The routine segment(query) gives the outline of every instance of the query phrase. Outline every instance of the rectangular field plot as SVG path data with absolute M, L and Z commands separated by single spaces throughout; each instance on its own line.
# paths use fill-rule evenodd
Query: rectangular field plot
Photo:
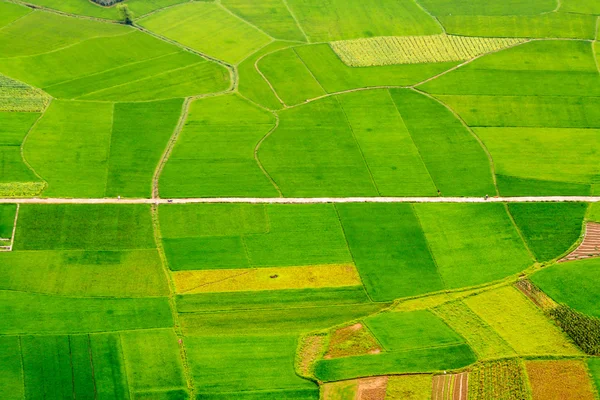
M 0 239 L 8 239 L 12 238 L 13 231 L 16 213 L 17 213 L 17 205 L 13 204 L 0 204 Z
M 361 281 L 358 272 L 352 264 L 346 265 L 320 265 L 295 267 L 244 269 L 211 270 L 197 271 L 180 271 L 173 274 L 175 284 L 178 293 L 192 294 L 196 293 L 240 291 L 255 291 L 311 288 L 334 287 L 361 286 Z
M 526 269 L 533 262 L 502 204 L 458 205 L 418 204 L 414 206 L 442 278 L 447 288 L 465 287 L 499 279 Z
M 456 0 L 452 1 L 444 0 L 421 0 L 421 4 L 430 12 L 434 15 L 438 16 L 453 15 L 534 15 L 553 11 L 557 5 L 554 0 L 532 0 L 525 3 L 518 0 Z
M 476 15 L 464 16 L 456 15 L 439 17 L 440 21 L 448 33 L 456 35 L 498 37 L 533 38 L 557 38 L 590 39 L 594 38 L 595 30 L 595 17 L 590 15 L 562 13 L 547 13 L 539 15 L 517 16 L 488 16 Z
M 493 361 L 479 364 L 470 372 L 469 379 L 469 399 L 478 400 L 499 399 L 510 400 L 525 399 L 529 397 L 524 366 L 520 360 L 509 360 Z
M 2 366 L 2 374 L 0 374 L 0 391 L 7 400 L 20 400 L 24 398 L 23 375 L 19 337 L 15 336 L 2 336 L 0 339 L 0 363 Z
M 490 326 L 520 355 L 576 355 L 581 353 L 567 338 L 538 308 L 516 289 L 509 287 L 505 287 L 467 298 L 464 302 L 482 319 Z
M 540 96 L 455 96 L 436 95 L 436 97 L 449 106 L 463 118 L 469 126 L 480 127 L 537 127 L 560 128 L 600 128 L 600 99 L 593 97 Z
M 294 363 L 297 341 L 294 336 L 223 336 L 219 337 L 186 337 L 186 349 L 197 393 L 203 398 L 215 399 L 238 398 L 246 398 L 237 392 L 248 392 L 248 399 L 269 398 L 309 399 L 314 400 L 319 398 L 317 385 L 296 375 L 294 371 Z M 256 393 L 254 398 L 249 392 L 260 391 L 265 394 Z M 290 397 L 285 396 L 289 391 Z M 225 375 L 222 371 L 229 371 Z
M 0 253 L 0 289 L 68 296 L 82 296 L 89 297 L 106 296 L 125 297 L 166 296 L 169 292 L 158 251 L 154 248 L 145 250 L 111 251 L 87 251 L 77 250 L 71 251 L 41 250 L 4 252 Z
M 379 0 L 366 3 L 359 0 L 327 0 L 316 3 L 310 0 L 288 0 L 287 3 L 306 33 L 311 42 L 321 42 L 334 40 L 353 39 L 359 37 L 431 34 L 440 33 L 440 28 L 431 17 L 412 0 L 400 2 L 389 0 Z
M 478 142 L 449 110 L 434 100 L 413 91 L 402 89 L 391 90 L 394 101 L 437 188 L 442 196 L 479 196 L 495 192 L 489 162 L 485 153 Z
M 255 148 L 263 137 L 275 127 L 276 121 L 274 116 L 236 95 L 228 95 L 197 100 L 192 103 L 184 128 L 160 177 L 160 195 L 171 197 L 208 197 L 225 196 L 270 197 L 277 196 L 278 192 L 260 168 L 254 156 Z
M 443 76 L 419 86 L 423 90 L 430 93 L 450 95 L 517 95 L 540 96 L 582 96 L 597 97 L 600 93 L 600 79 L 590 44 L 584 41 L 562 40 L 549 40 L 547 41 L 533 41 L 480 58 Z
M 304 307 L 323 307 L 341 305 L 362 304 L 371 302 L 361 286 L 349 286 L 351 287 L 334 288 L 302 289 L 270 290 L 255 291 L 221 292 L 177 295 L 176 299 L 178 311 L 182 313 L 255 309 L 279 309 L 289 307 L 293 308 Z
M 584 362 L 580 361 L 528 361 L 526 364 L 527 373 L 531 387 L 533 400 L 592 400 L 596 398 Z
M 142 205 L 38 205 L 33 204 L 21 206 L 15 243 L 15 250 L 114 250 L 147 249 L 155 248 L 150 210 L 150 206 Z
M 134 298 L 82 298 L 44 295 L 0 290 L 0 311 L 3 317 L 0 323 L 0 334 L 48 334 L 114 331 L 119 330 L 158 328 L 169 327 L 173 324 L 168 298 L 164 297 Z
M 343 264 L 352 262 L 337 215 L 332 205 L 289 206 L 285 205 L 244 205 L 205 205 L 169 206 L 160 208 L 160 218 L 162 234 L 169 265 L 172 270 L 229 269 L 252 267 L 272 267 L 335 264 Z M 199 221 L 196 226 L 191 221 Z
M 600 130 L 594 129 L 523 128 L 475 128 L 475 132 L 482 140 L 490 152 L 494 160 L 497 173 L 501 175 L 544 181 L 553 181 L 589 185 L 595 182 L 600 172 L 600 167 L 597 162 L 600 151 Z
M 400 204 L 342 204 L 336 205 L 352 255 L 366 287 L 372 298 L 381 301 L 438 291 L 444 287 L 428 248 L 427 242 L 417 219 L 410 205 Z
M 126 332 L 125 333 L 48 336 L 8 336 L 0 342 L 3 354 L 14 355 L 20 371 L 12 371 L 13 364 L 2 364 L 12 369 L 5 369 L 6 377 L 13 377 L 16 383 L 20 383 L 21 388 L 0 379 L 0 389 L 4 393 L 18 394 L 24 390 L 24 398 L 65 398 L 98 399 L 102 400 L 140 398 L 162 398 L 158 396 L 172 393 L 170 399 L 187 398 L 176 335 L 170 330 Z M 21 362 L 23 366 L 21 375 Z
M 0 185 L 4 184 L 8 189 L 4 188 L 0 189 L 0 194 L 4 197 L 18 196 L 19 194 L 10 190 L 11 186 L 16 188 L 22 185 L 43 185 L 38 178 L 25 163 L 21 154 L 21 146 L 27 133 L 35 122 L 41 115 L 35 112 L 0 112 Z M 0 110 L 3 110 L 2 87 L 2 82 L 3 78 L 0 75 Z M 12 98 L 8 98 L 8 103 L 14 105 Z M 4 236 L 0 232 L 0 238 Z
M 185 45 L 232 64 L 236 64 L 255 51 L 269 43 L 271 39 L 257 28 L 229 13 L 218 4 L 199 2 L 192 2 L 161 11 L 139 21 L 142 26 L 154 32 L 158 33 Z

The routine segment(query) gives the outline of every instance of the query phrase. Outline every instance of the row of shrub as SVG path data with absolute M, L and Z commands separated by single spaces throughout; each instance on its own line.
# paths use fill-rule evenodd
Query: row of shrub
M 124 0 L 91 0 L 94 2 L 103 6 L 111 6 Z
M 576 311 L 565 305 L 560 305 L 549 311 L 549 314 L 557 323 L 572 339 L 586 354 L 600 356 L 600 319 L 592 317 Z

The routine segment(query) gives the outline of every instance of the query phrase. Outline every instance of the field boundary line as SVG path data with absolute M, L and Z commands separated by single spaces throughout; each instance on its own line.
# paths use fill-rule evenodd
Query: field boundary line
M 13 249 L 15 238 L 16 231 L 18 219 L 19 214 L 20 206 L 21 205 L 17 204 L 14 221 L 13 224 L 12 234 L 11 238 L 11 242 L 9 247 L 9 251 L 12 251 Z
M 161 7 L 151 11 L 145 14 L 143 14 L 137 17 L 134 16 L 133 21 L 135 22 L 142 19 L 159 12 L 182 5 L 189 2 L 190 3 L 194 1 L 195 0 L 186 0 L 188 1 L 183 1 L 179 3 L 172 4 L 167 6 Z M 110 7 L 106 7 L 106 8 L 110 8 L 114 6 L 108 6 Z M 98 3 L 93 3 L 96 4 Z
M 75 14 L 51 8 L 41 5 L 30 3 L 25 1 L 17 0 L 7 0 L 9 2 L 25 6 L 34 10 L 39 10 L 52 13 L 58 14 L 69 17 L 96 21 L 101 22 L 116 24 L 121 24 L 121 22 L 117 20 L 113 19 L 98 17 L 91 16 L 79 14 Z
M 324 94 L 327 94 L 328 92 L 323 86 L 321 83 L 314 74 L 312 70 L 307 66 L 305 62 L 296 50 L 296 48 L 301 46 L 292 46 L 291 49 L 304 66 L 306 69 L 317 83 L 321 89 L 322 89 Z
M 77 101 L 84 97 L 101 93 L 105 91 L 110 90 L 124 86 L 151 79 L 164 75 L 173 73 L 203 64 L 207 60 L 203 60 L 198 62 L 177 68 L 151 75 L 141 78 L 124 82 L 119 84 L 107 87 L 101 89 L 86 93 L 77 97 L 76 97 L 71 100 Z M 154 101 L 159 101 L 163 99 L 158 99 Z M 90 101 L 94 101 L 92 98 Z M 108 101 L 111 103 L 115 103 Z
M 184 99 L 179 119 L 171 136 L 159 161 L 155 170 L 152 181 L 152 198 L 157 199 L 159 196 L 159 182 L 160 176 L 164 168 L 185 125 L 189 111 L 190 106 L 193 100 L 189 97 Z
M 352 126 L 349 120 L 345 110 L 340 102 L 338 98 L 335 98 L 336 102 L 338 105 L 344 116 L 345 121 L 347 126 L 358 149 L 365 166 L 369 174 L 369 176 L 377 194 L 381 196 L 381 193 L 374 178 L 370 167 L 364 155 L 363 149 L 361 148 L 360 144 L 357 139 Z
M 27 393 L 27 388 L 25 376 L 25 367 L 23 351 L 22 340 L 22 335 L 18 334 L 15 336 L 18 338 L 19 352 L 20 358 L 21 372 L 23 379 L 22 378 L 23 384 L 22 383 L 23 392 L 23 397 L 25 397 Z
M 425 96 L 437 102 L 442 105 L 453 114 L 458 121 L 462 124 L 471 135 L 476 140 L 487 156 L 492 180 L 496 192 L 496 196 L 499 196 L 500 194 L 497 181 L 495 164 L 493 158 L 486 145 L 459 114 L 447 104 L 438 99 L 432 95 L 417 88 L 412 88 L 412 90 Z
M 599 75 L 600 73 L 600 61 L 598 57 L 598 54 L 596 50 L 596 46 L 599 42 L 598 41 L 598 37 L 600 34 L 600 16 L 599 16 L 596 21 L 594 40 L 592 42 L 592 52 L 596 65 Z
M 228 69 L 230 73 L 231 81 L 228 91 L 233 91 L 236 86 L 236 82 L 238 78 L 237 74 L 233 65 L 223 60 L 219 59 L 197 50 L 187 46 L 174 40 L 161 35 L 147 29 L 135 23 L 134 27 L 140 31 L 152 36 L 163 41 L 179 47 L 187 51 L 198 55 L 210 61 L 212 61 L 221 65 Z
M 268 110 L 268 112 L 272 113 L 275 118 L 275 123 L 273 127 L 260 139 L 254 148 L 253 152 L 253 156 L 258 166 L 273 186 L 278 193 L 280 198 L 283 198 L 283 194 L 280 188 L 273 178 L 268 172 L 260 160 L 259 154 L 258 153 L 263 142 L 275 132 L 279 126 L 280 122 L 279 115 L 275 112 Z
M 421 4 L 419 0 L 414 0 L 414 3 L 423 11 L 427 14 L 438 24 L 442 31 L 442 33 L 447 34 L 446 28 L 443 25 L 440 21 L 437 16 L 435 16 Z
M 433 186 L 435 190 L 439 193 L 439 189 L 428 168 L 424 161 L 420 150 L 416 144 L 412 135 L 401 114 L 391 94 L 390 89 L 387 89 L 388 96 L 400 120 L 412 142 L 415 149 L 418 155 L 420 160 L 423 167 L 427 172 Z
M 1 27 L 0 26 L 0 31 L 1 31 L 8 27 L 12 25 L 21 19 L 27 16 L 33 12 L 35 10 L 33 10 L 25 5 L 14 1 L 8 0 L 6 1 L 15 4 L 20 5 L 24 7 L 28 8 L 31 10 L 29 12 L 19 17 L 5 25 Z
M 91 337 L 89 333 L 86 335 L 86 339 L 88 351 L 88 355 L 92 374 L 94 387 L 94 395 L 96 399 L 97 397 L 97 390 L 96 373 L 93 360 L 93 355 L 91 343 Z
M 272 52 L 265 54 L 260 57 L 255 61 L 254 66 L 256 70 L 267 84 L 268 84 L 274 94 L 278 100 L 283 106 L 285 108 L 291 107 L 287 105 L 281 98 L 269 80 L 260 69 L 258 65 L 259 62 L 264 58 L 269 55 L 284 49 L 278 49 Z M 286 48 L 285 49 L 290 49 L 288 48 L 290 47 Z
M 276 38 L 272 36 L 261 28 L 242 17 L 233 12 L 228 8 L 222 4 L 221 0 L 217 0 L 212 4 L 215 4 L 226 12 L 235 18 L 252 27 L 265 35 L 272 40 L 267 44 L 269 44 L 277 40 Z
M 510 209 L 507 203 L 503 203 L 504 207 L 509 218 L 510 219 L 512 224 L 515 228 L 524 245 L 535 264 L 538 261 L 525 238 L 522 231 L 521 230 L 515 220 L 514 217 L 510 211 Z
M 170 56 L 182 52 L 182 50 L 178 50 L 171 53 L 162 54 L 162 55 L 142 60 L 124 64 L 117 67 L 110 68 L 102 71 L 80 76 L 78 77 L 55 83 L 45 87 L 44 91 L 45 90 L 52 87 L 68 83 L 81 79 L 89 78 L 90 77 L 100 75 L 104 73 L 113 71 L 120 68 L 127 67 L 146 62 L 156 60 L 161 58 Z
M 116 37 L 125 36 L 129 35 L 135 32 L 135 29 L 130 31 L 122 34 L 116 35 L 102 36 L 102 35 L 90 37 L 55 49 L 44 52 L 32 54 L 24 55 L 9 57 L 0 57 L 0 59 L 8 60 L 28 58 L 55 53 L 78 45 L 87 42 L 91 40 Z
M 104 195 L 107 196 L 108 182 L 110 174 L 110 165 L 112 145 L 112 140 L 114 132 L 115 126 L 115 110 L 116 106 L 113 102 L 111 109 L 111 125 L 110 134 L 108 140 L 107 159 L 106 168 L 106 172 L 104 190 Z
M 168 260 L 164 248 L 162 241 L 162 234 L 160 229 L 159 208 L 155 203 L 151 208 L 152 221 L 155 244 L 161 261 L 161 266 L 169 288 L 168 300 L 174 324 L 172 328 L 178 339 L 178 345 L 185 379 L 188 392 L 190 398 L 194 398 L 194 383 L 187 358 L 187 354 L 184 341 L 185 337 L 182 330 L 176 303 L 175 298 L 177 294 L 176 286 L 172 278 L 168 264 Z
M 600 203 L 600 196 L 515 196 L 503 197 L 499 196 L 486 198 L 484 196 L 478 197 L 379 197 L 369 197 L 285 197 L 281 198 L 275 197 L 211 197 L 189 198 L 113 198 L 41 198 L 37 197 L 25 198 L 0 198 L 0 204 L 128 204 L 216 204 L 222 203 L 227 204 L 245 203 L 256 204 L 329 204 L 352 203 L 471 203 L 525 203 L 548 202 L 571 202 Z
M 543 40 L 545 39 L 540 39 L 522 38 L 525 40 L 522 42 L 516 43 L 512 45 L 496 50 L 484 53 L 467 60 L 449 69 L 415 84 L 413 85 L 408 85 L 412 88 L 425 84 L 438 78 L 451 72 L 475 61 L 480 58 L 506 50 L 512 49 L 512 48 L 529 43 L 535 40 Z M 462 36 L 460 35 L 452 35 L 455 36 Z
M 52 96 L 50 99 L 40 114 L 40 115 L 32 125 L 24 137 L 21 143 L 20 148 L 20 152 L 21 158 L 28 168 L 32 171 L 35 176 L 45 184 L 41 192 L 45 191 L 48 186 L 48 182 L 41 176 L 37 172 L 31 165 L 27 160 L 24 153 L 24 149 L 27 141 L 31 133 L 37 126 L 39 122 L 45 115 L 51 104 L 54 99 Z
M 423 234 L 428 251 L 436 268 L 436 272 L 443 286 L 441 293 L 448 294 L 448 288 L 444 279 L 440 271 L 440 267 L 432 249 L 430 243 L 429 239 L 428 239 L 422 224 L 421 218 L 419 216 L 414 204 L 410 204 L 411 210 L 414 216 L 418 223 L 420 229 Z
M 246 275 L 252 272 L 254 272 L 258 270 L 258 268 L 251 268 L 246 271 L 241 273 L 228 276 L 224 278 L 213 281 L 207 282 L 191 288 L 183 291 L 177 292 L 177 294 L 185 294 L 193 291 L 198 289 L 199 288 L 209 286 L 214 284 L 223 282 L 237 277 Z M 205 292 L 207 293 L 215 293 L 213 292 Z M 181 271 L 184 272 L 186 271 Z
M 307 43 L 311 43 L 310 39 L 299 22 L 295 14 L 289 6 L 287 0 L 282 0 L 282 1 L 289 13 L 292 18 L 295 22 L 295 23 L 299 30 L 305 38 Z

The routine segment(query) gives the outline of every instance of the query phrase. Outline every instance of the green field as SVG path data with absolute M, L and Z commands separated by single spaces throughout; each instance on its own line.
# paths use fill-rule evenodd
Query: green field
M 593 222 L 600 223 L 600 137 L 600 4 L 593 0 L 0 0 L 0 400 L 74 399 L 117 400 L 417 400 L 449 398 L 531 400 L 590 398 L 600 393 L 598 278 L 600 258 L 567 262 L 563 257 L 586 239 L 582 252 L 598 250 Z

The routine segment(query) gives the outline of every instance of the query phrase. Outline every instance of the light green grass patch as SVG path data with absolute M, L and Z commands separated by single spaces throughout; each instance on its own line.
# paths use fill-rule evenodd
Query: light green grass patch
M 436 101 L 416 92 L 405 89 L 391 90 L 392 97 L 415 144 L 436 186 L 440 191 L 442 196 L 481 196 L 495 192 L 489 161 L 484 151 L 478 142 L 452 113 L 441 104 Z
M 434 308 L 433 312 L 441 318 L 454 330 L 463 336 L 477 355 L 479 359 L 490 359 L 515 356 L 515 352 L 497 333 L 461 301 L 456 301 L 440 305 Z
M 235 64 L 262 47 L 269 43 L 271 39 L 265 34 L 256 28 L 228 12 L 218 4 L 203 2 L 190 2 L 160 11 L 138 21 L 145 28 L 174 40 L 184 45 L 230 63 Z
M 557 264 L 542 270 L 532 275 L 530 279 L 555 301 L 560 303 L 564 303 L 578 311 L 592 316 L 600 318 L 600 308 L 597 300 L 600 295 L 600 290 L 595 282 L 596 278 L 600 272 L 600 259 L 590 259 Z
M 285 196 L 294 197 L 315 197 L 374 196 L 378 194 L 357 143 L 348 125 L 343 111 L 335 98 L 325 98 L 302 106 L 282 111 L 280 115 L 280 125 L 262 145 L 258 154 L 263 165 L 278 185 Z
M 582 226 L 588 206 L 586 203 L 513 203 L 508 205 L 509 210 L 517 226 L 523 235 L 526 242 L 538 261 L 549 261 L 564 254 L 568 249 L 576 243 L 582 232 Z
M 597 161 L 600 154 L 600 129 L 522 128 L 474 128 L 475 132 L 482 140 L 490 152 L 494 160 L 497 174 L 528 179 L 532 179 L 591 185 L 600 180 L 600 166 Z
M 258 62 L 258 67 L 265 76 L 284 103 L 288 105 L 296 105 L 311 99 L 324 95 L 325 91 L 293 48 L 278 51 L 274 53 L 267 55 Z
M 421 85 L 421 89 L 430 93 L 442 94 L 499 95 L 564 96 L 600 96 L 600 78 L 589 42 L 565 40 L 546 40 L 544 41 L 534 41 L 480 58 L 445 75 Z
M 294 47 L 296 52 L 327 93 L 331 93 L 360 88 L 380 86 L 402 86 L 415 84 L 451 68 L 458 63 L 452 62 L 421 64 L 389 65 L 357 68 L 348 66 L 338 57 L 329 44 L 322 43 L 311 45 Z
M 10 24 L 26 15 L 33 10 L 19 4 L 6 2 L 2 2 L 0 5 L 0 27 L 4 27 Z
M 476 127 L 533 127 L 566 128 L 600 128 L 600 99 L 595 97 L 540 96 L 470 96 L 436 95 L 436 97 L 453 109 L 465 120 L 468 125 Z
M 600 222 L 600 203 L 591 203 L 589 207 L 589 212 L 587 218 L 592 221 L 599 222 Z
M 347 122 L 361 150 L 380 195 L 385 196 L 436 196 L 436 188 L 413 140 L 388 90 L 383 89 L 375 91 L 363 91 L 345 94 L 336 97 L 346 117 Z
M 489 16 L 477 15 L 463 16 L 455 15 L 438 17 L 449 34 L 472 36 L 503 37 L 530 38 L 561 38 L 584 39 L 593 39 L 595 31 L 595 17 L 586 15 L 562 13 L 548 13 L 539 15 L 517 16 Z
M 27 204 L 20 207 L 18 224 L 15 241 L 15 250 L 114 250 L 151 249 L 155 248 L 152 224 L 149 205 L 67 205 L 63 204 L 51 205 Z
M 177 337 L 172 329 L 166 330 L 134 331 L 120 333 L 124 358 L 128 373 L 128 380 L 133 393 L 154 390 L 165 390 L 186 387 L 183 367 Z
M 596 358 L 592 358 L 588 359 L 588 367 L 590 372 L 592 376 L 592 380 L 597 392 L 600 392 L 600 359 Z
M 150 197 L 152 188 L 152 181 L 155 169 L 174 130 L 182 110 L 182 99 L 155 102 L 133 103 L 121 103 L 115 104 L 106 183 L 105 195 L 111 197 Z
M 285 4 L 284 0 L 268 0 L 257 3 L 251 0 L 226 0 L 221 3 L 234 13 L 277 39 L 299 41 L 305 41 L 306 39 Z
M 402 312 L 385 312 L 374 315 L 364 319 L 365 323 L 387 352 L 399 352 L 422 348 L 439 347 L 460 344 L 465 342 L 463 338 L 455 332 L 439 318 L 429 311 L 423 310 L 422 311 Z
M 196 337 L 189 337 L 185 339 L 187 353 L 196 390 L 203 397 L 219 393 L 261 390 L 269 391 L 276 390 L 307 390 L 318 393 L 317 385 L 296 375 L 294 371 L 294 361 L 297 343 L 296 338 L 292 336 L 244 336 Z
M 0 252 L 0 289 L 68 296 L 94 297 L 99 296 L 131 297 L 167 295 L 169 291 L 162 268 L 157 250 L 105 251 L 78 251 L 22 251 Z
M 243 268 L 247 266 L 258 267 L 274 267 L 349 263 L 351 259 L 340 223 L 333 205 L 245 205 L 201 205 L 161 208 L 160 218 L 166 253 L 172 270 L 195 269 Z M 187 230 L 178 226 L 176 222 L 187 219 L 188 221 L 200 220 L 199 228 L 191 230 Z M 205 220 L 199 219 L 208 214 L 213 214 Z M 236 221 L 241 215 L 242 221 Z
M 377 36 L 395 36 L 429 34 L 440 33 L 440 28 L 433 19 L 412 0 L 399 2 L 391 0 L 379 0 L 367 2 L 356 0 L 329 0 L 321 1 L 316 4 L 311 0 L 287 0 L 288 4 L 309 38 L 313 42 L 319 42 Z
M 467 287 L 497 280 L 524 270 L 533 262 L 502 204 L 416 204 L 415 209 L 443 280 L 447 288 Z
M 525 3 L 519 0 L 424 0 L 420 0 L 422 5 L 429 11 L 436 16 L 454 15 L 534 15 L 553 11 L 556 7 L 556 2 L 553 0 L 532 0 Z
M 562 0 L 561 5 L 560 11 L 567 13 L 582 13 L 600 15 L 600 5 L 594 0 Z
M 352 255 L 367 290 L 372 298 L 379 301 L 417 295 L 440 290 L 444 287 L 428 248 L 426 240 L 418 221 L 410 205 L 404 204 L 340 204 L 336 205 Z
M 0 46 L 3 50 L 2 57 L 29 56 L 58 50 L 94 38 L 117 36 L 133 32 L 131 28 L 116 24 L 110 24 L 84 19 L 72 18 L 54 13 L 39 11 L 34 11 L 10 24 L 0 31 Z M 81 1 L 82 4 L 87 2 Z
M 490 291 L 465 299 L 464 302 L 480 317 L 488 324 L 520 355 L 536 356 L 541 355 L 576 355 L 581 353 L 552 322 L 531 302 L 515 288 L 510 286 Z
M 215 197 L 220 196 L 269 197 L 277 196 L 278 192 L 261 169 L 254 158 L 254 150 L 259 142 L 275 125 L 275 117 L 270 113 L 259 108 L 237 95 L 229 95 L 197 100 L 192 103 L 186 123 L 160 178 L 160 191 L 163 196 L 172 197 Z
M 168 298 L 164 297 L 144 298 L 81 298 L 44 295 L 2 290 L 0 294 L 0 310 L 3 316 L 0 326 L 0 333 L 5 334 L 47 334 L 70 333 L 102 332 L 124 330 L 171 327 L 173 323 Z

